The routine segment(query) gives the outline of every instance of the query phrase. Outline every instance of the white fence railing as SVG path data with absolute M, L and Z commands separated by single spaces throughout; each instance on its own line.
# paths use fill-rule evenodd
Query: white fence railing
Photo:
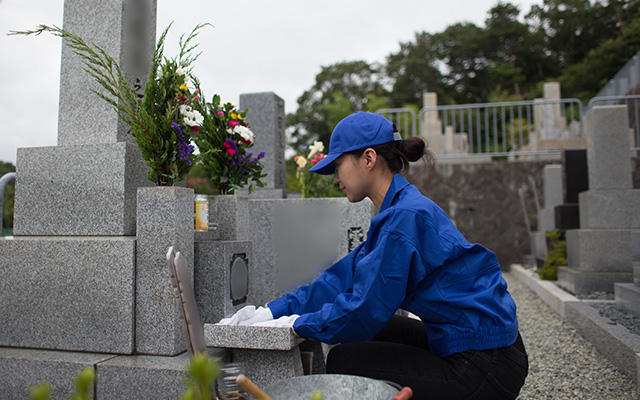
M 376 111 L 393 121 L 404 137 L 413 136 L 422 136 L 428 141 L 431 149 L 438 157 L 484 156 L 488 157 L 517 156 L 558 153 L 566 149 L 587 147 L 584 140 L 582 119 L 583 109 L 582 103 L 577 99 L 561 99 L 557 100 L 544 100 L 441 106 L 423 108 L 417 116 L 413 109 L 384 109 Z

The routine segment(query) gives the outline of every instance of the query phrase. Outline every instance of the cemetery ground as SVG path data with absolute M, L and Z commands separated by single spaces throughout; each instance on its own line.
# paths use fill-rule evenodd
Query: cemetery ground
M 533 291 L 518 279 L 513 271 L 504 274 L 510 292 L 516 302 L 521 334 L 529 356 L 529 374 L 518 398 L 522 400 L 545 399 L 637 399 L 638 392 L 630 378 L 626 376 L 577 331 L 571 323 L 559 315 Z

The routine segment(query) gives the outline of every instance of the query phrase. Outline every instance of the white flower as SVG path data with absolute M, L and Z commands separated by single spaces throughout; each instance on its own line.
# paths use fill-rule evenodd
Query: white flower
M 322 142 L 318 141 L 314 141 L 314 142 L 310 147 L 310 151 L 308 157 L 310 158 L 317 153 L 321 153 L 324 149 L 324 146 Z
M 204 118 L 197 110 L 193 110 L 192 107 L 185 105 L 179 105 L 179 111 L 183 116 L 183 122 L 187 125 L 191 127 L 196 126 L 201 126 L 202 122 L 203 122 Z
M 176 71 L 176 74 L 181 76 L 186 74 L 185 70 L 181 67 L 178 67 Z
M 252 131 L 248 128 L 244 126 L 240 125 L 237 125 L 234 129 L 234 133 L 238 134 L 243 139 L 250 144 L 252 143 L 254 139 L 254 135 Z
M 300 169 L 304 168 L 307 163 L 307 161 L 305 157 L 301 156 L 297 156 L 295 159 L 295 161 Z

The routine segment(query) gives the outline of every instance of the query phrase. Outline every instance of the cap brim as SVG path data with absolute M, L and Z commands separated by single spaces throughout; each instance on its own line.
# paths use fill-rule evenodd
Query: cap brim
M 308 170 L 322 175 L 329 175 L 333 174 L 335 170 L 335 166 L 333 163 L 337 158 L 341 156 L 341 153 L 334 154 L 330 154 L 321 160 L 315 165 Z

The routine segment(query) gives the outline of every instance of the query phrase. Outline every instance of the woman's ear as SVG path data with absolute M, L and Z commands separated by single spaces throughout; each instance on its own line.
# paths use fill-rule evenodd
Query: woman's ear
M 376 165 L 378 160 L 378 156 L 375 150 L 371 148 L 367 148 L 364 152 L 361 157 L 364 161 L 364 166 L 370 169 L 373 169 Z

